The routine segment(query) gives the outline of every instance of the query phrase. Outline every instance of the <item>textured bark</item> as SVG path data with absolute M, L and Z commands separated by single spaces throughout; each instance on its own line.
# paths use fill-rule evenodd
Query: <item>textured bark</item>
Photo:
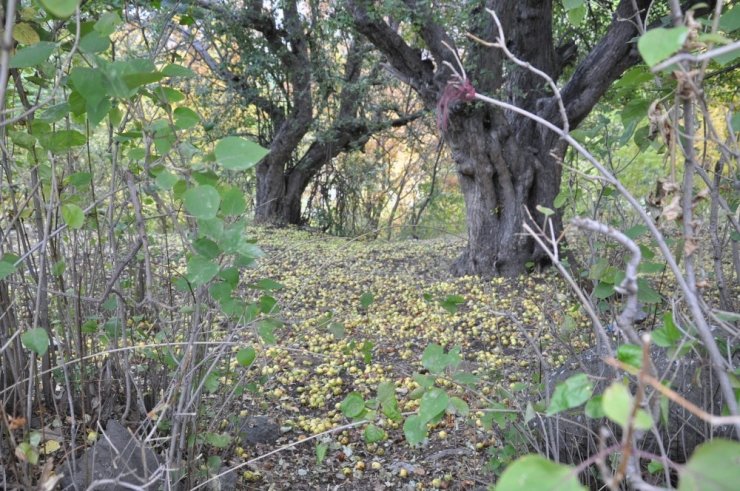
M 520 115 L 477 103 L 452 105 L 445 138 L 456 164 L 467 210 L 468 245 L 452 269 L 458 274 L 497 275 L 511 276 L 524 272 L 528 263 L 543 265 L 548 259 L 523 232 L 522 225 L 529 215 L 540 224 L 544 218 L 535 208 L 539 205 L 551 208 L 560 186 L 561 172 L 560 160 L 567 148 L 553 133 Z M 394 73 L 416 90 L 430 108 L 435 106 L 452 74 L 443 62 L 457 64 L 444 44 L 454 45 L 451 38 L 434 20 L 428 2 L 404 0 L 408 13 L 420 27 L 420 34 L 434 62 L 427 60 L 427 54 L 406 44 L 398 32 L 376 15 L 374 2 L 367 0 L 348 0 L 348 8 L 357 28 L 385 55 Z M 650 2 L 646 0 L 622 0 L 617 7 L 612 23 L 599 43 L 584 57 L 561 90 L 571 130 L 585 118 L 614 80 L 639 59 L 634 44 L 630 42 L 638 33 L 634 23 L 623 20 L 642 15 Z M 554 46 L 552 29 L 552 0 L 532 0 L 520 1 L 497 0 L 485 2 L 486 7 L 495 10 L 502 23 L 509 50 L 556 80 L 574 57 L 573 45 Z M 503 99 L 562 126 L 556 98 L 546 88 L 544 81 L 526 69 L 507 65 L 501 50 L 471 43 L 466 49 L 466 72 L 477 92 Z M 470 24 L 464 29 L 489 42 L 497 37 L 495 25 L 486 10 L 479 6 L 470 12 Z M 556 234 L 561 228 L 560 217 L 555 217 Z

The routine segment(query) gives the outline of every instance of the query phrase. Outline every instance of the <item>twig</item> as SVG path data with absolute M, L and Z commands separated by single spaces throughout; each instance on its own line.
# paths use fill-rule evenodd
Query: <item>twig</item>
M 699 418 L 708 423 L 715 426 L 730 425 L 735 425 L 740 424 L 740 416 L 717 416 L 710 414 L 686 399 L 676 392 L 665 386 L 656 378 L 650 375 L 645 374 L 642 379 L 656 390 L 673 402 L 681 406 Z M 640 373 L 633 367 L 613 358 L 605 358 L 604 362 L 612 366 L 623 370 L 634 375 Z
M 622 245 L 630 251 L 631 257 L 626 266 L 625 277 L 621 284 L 615 288 L 616 291 L 627 296 L 624 308 L 617 319 L 617 325 L 631 342 L 635 343 L 639 343 L 639 338 L 633 328 L 633 323 L 638 309 L 637 294 L 638 290 L 637 281 L 637 275 L 639 264 L 641 260 L 641 252 L 637 244 L 623 233 L 609 226 L 600 223 L 594 220 L 583 218 L 574 218 L 571 222 L 574 226 L 582 228 L 608 236 Z
M 653 73 L 657 73 L 678 63 L 685 62 L 697 63 L 709 60 L 715 57 L 734 52 L 740 50 L 740 41 L 736 41 L 736 42 L 695 55 L 688 53 L 680 53 L 652 67 L 651 70 Z

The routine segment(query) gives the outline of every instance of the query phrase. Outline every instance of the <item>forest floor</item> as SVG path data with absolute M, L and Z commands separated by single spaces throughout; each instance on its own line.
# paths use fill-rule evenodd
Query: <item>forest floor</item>
M 465 242 L 456 238 L 398 242 L 351 240 L 286 229 L 268 229 L 258 232 L 257 242 L 267 254 L 249 274 L 254 281 L 270 277 L 284 287 L 275 293 L 284 326 L 276 331 L 277 343 L 260 347 L 255 365 L 248 371 L 255 380 L 262 375 L 257 393 L 245 392 L 230 408 L 231 420 L 264 415 L 281 430 L 275 443 L 237 449 L 228 466 L 240 466 L 238 485 L 240 489 L 484 489 L 496 479 L 492 471 L 512 456 L 501 440 L 502 430 L 487 419 L 484 410 L 496 404 L 524 411 L 514 400 L 537 384 L 543 368 L 529 343 L 534 342 L 547 362 L 558 367 L 571 351 L 583 350 L 590 345 L 590 329 L 574 298 L 554 271 L 511 280 L 495 279 L 487 281 L 472 277 L 454 278 L 447 271 Z M 445 417 L 430 429 L 429 438 L 415 449 L 405 442 L 402 422 L 391 421 L 380 412 L 368 421 L 387 432 L 384 441 L 368 444 L 363 440 L 364 423 L 339 431 L 332 431 L 353 423 L 340 412 L 340 404 L 350 391 L 360 393 L 366 401 L 373 399 L 381 382 L 394 383 L 401 413 L 418 410 L 418 374 L 427 372 L 420 361 L 424 350 L 431 342 L 448 349 L 458 346 L 463 360 L 455 377 L 437 377 L 436 384 L 466 402 L 471 411 Z M 258 335 L 246 329 L 242 340 L 258 345 Z M 282 447 L 286 448 L 257 461 L 244 463 Z M 460 373 L 478 382 L 466 387 Z

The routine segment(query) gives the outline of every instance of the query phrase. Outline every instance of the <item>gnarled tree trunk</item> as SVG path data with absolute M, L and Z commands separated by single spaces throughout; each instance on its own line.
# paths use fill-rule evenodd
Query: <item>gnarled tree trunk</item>
M 513 276 L 524 272 L 528 264 L 545 264 L 547 257 L 524 232 L 522 226 L 529 218 L 541 224 L 544 217 L 537 210 L 537 205 L 551 208 L 560 187 L 561 171 L 560 162 L 567 147 L 555 134 L 522 115 L 478 102 L 454 102 L 442 113 L 444 141 L 451 147 L 467 209 L 468 245 L 452 269 L 458 274 L 497 275 Z M 388 58 L 388 65 L 395 75 L 416 90 L 429 107 L 436 107 L 449 83 L 456 83 L 448 66 L 458 67 L 458 63 L 448 46 L 455 46 L 428 3 L 415 0 L 402 0 L 407 8 L 406 15 L 411 18 L 425 44 L 425 51 L 408 45 L 395 26 L 385 22 L 376 3 L 370 0 L 347 0 L 356 27 Z M 621 0 L 602 38 L 581 61 L 561 91 L 570 129 L 575 128 L 588 114 L 614 80 L 639 59 L 632 39 L 639 34 L 635 23 L 624 19 L 643 19 L 649 0 Z M 508 102 L 562 127 L 563 123 L 556 98 L 543 79 L 525 67 L 515 65 L 497 48 L 471 42 L 465 51 L 466 74 L 475 91 Z M 575 56 L 574 45 L 556 46 L 553 40 L 553 4 L 551 0 L 490 0 L 484 6 L 497 12 L 504 30 L 507 48 L 518 57 L 557 80 Z M 477 4 L 469 13 L 470 24 L 463 29 L 490 43 L 496 43 L 499 33 L 493 19 L 485 9 Z M 556 235 L 561 229 L 560 218 L 555 215 L 553 223 Z

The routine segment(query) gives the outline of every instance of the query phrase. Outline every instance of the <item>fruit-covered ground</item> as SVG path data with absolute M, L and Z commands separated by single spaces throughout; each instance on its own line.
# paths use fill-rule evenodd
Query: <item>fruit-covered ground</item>
M 283 287 L 269 292 L 278 302 L 280 320 L 285 324 L 275 331 L 275 344 L 264 344 L 250 326 L 244 327 L 243 341 L 257 346 L 257 360 L 240 380 L 258 382 L 234 400 L 228 427 L 241 418 L 265 416 L 279 427 L 279 438 L 270 444 L 236 446 L 228 464 L 239 467 L 238 487 L 247 489 L 483 489 L 495 479 L 492 469 L 509 458 L 501 428 L 487 417 L 489 408 L 525 412 L 516 395 L 530 392 L 545 368 L 533 348 L 540 352 L 546 365 L 559 366 L 571 352 L 583 349 L 590 344 L 590 330 L 573 296 L 553 271 L 512 280 L 451 277 L 447 270 L 464 243 L 458 238 L 396 242 L 351 240 L 286 229 L 260 230 L 256 240 L 267 254 L 250 273 L 254 281 L 270 278 Z M 420 381 L 431 381 L 457 402 L 444 418 L 429 427 L 428 438 L 413 448 L 404 439 L 403 420 L 394 421 L 372 405 L 380 384 L 393 384 L 399 411 L 408 416 L 419 408 Z M 448 350 L 459 347 L 461 363 L 441 376 L 429 377 L 421 356 L 430 343 Z M 353 391 L 368 402 L 363 421 L 348 419 L 340 404 Z M 372 423 L 374 437 L 382 440 L 368 444 L 365 428 Z

